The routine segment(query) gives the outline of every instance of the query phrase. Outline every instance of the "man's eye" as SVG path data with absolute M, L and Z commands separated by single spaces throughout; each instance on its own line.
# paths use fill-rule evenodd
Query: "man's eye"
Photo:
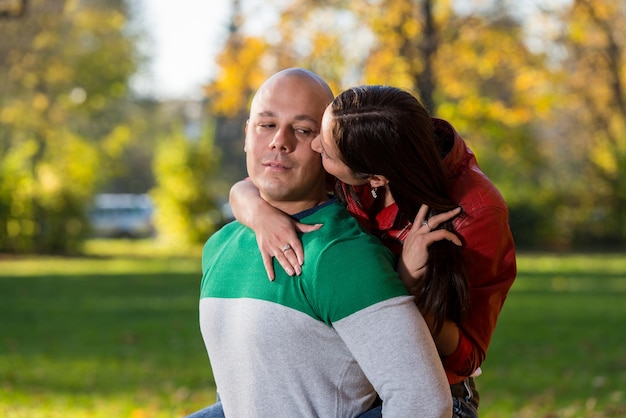
M 257 125 L 261 128 L 268 129 L 274 128 L 275 124 L 269 123 L 262 123 Z
M 315 136 L 315 132 L 311 130 L 299 128 L 295 128 L 297 129 L 294 129 L 296 136 L 300 137 L 301 138 L 306 138 L 313 137 Z

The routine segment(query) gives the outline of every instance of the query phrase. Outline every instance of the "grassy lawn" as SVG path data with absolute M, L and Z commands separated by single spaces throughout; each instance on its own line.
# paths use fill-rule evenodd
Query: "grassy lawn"
M 214 401 L 215 391 L 197 320 L 200 261 L 198 252 L 166 256 L 167 251 L 155 249 L 150 243 L 94 241 L 89 247 L 90 257 L 69 259 L 57 258 L 0 258 L 0 417 L 69 417 L 181 417 Z M 622 255 L 563 255 L 521 254 L 519 258 L 519 275 L 503 311 L 482 375 L 477 381 L 481 394 L 481 417 L 626 417 L 626 332 L 623 325 L 626 314 L 626 258 Z
M 180 417 L 214 401 L 215 390 L 205 349 L 199 332 L 197 307 L 200 276 L 199 254 L 169 258 L 148 256 L 143 243 L 118 245 L 111 248 L 96 248 L 114 256 L 73 259 L 42 258 L 34 259 L 0 260 L 0 417 L 37 417 Z
M 476 380 L 481 391 L 481 418 L 508 417 L 576 417 L 585 418 L 626 417 L 626 330 L 623 325 L 626 315 L 626 258 L 623 254 L 605 255 L 571 255 L 555 256 L 525 254 L 518 257 L 519 274 L 502 312 L 487 359 L 482 367 L 484 374 Z

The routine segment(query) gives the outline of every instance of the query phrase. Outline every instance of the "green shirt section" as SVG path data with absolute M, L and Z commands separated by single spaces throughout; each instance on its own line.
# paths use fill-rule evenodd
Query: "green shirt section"
M 272 282 L 268 281 L 254 232 L 236 221 L 227 225 L 213 235 L 205 245 L 202 258 L 203 276 L 201 288 L 201 298 L 253 298 L 277 303 L 302 312 L 329 325 L 369 306 L 394 297 L 408 294 L 395 271 L 395 257 L 380 241 L 362 229 L 358 223 L 343 206 L 333 200 L 305 213 L 298 221 L 308 224 L 324 224 L 319 230 L 301 235 L 305 251 L 305 261 L 301 275 L 296 277 L 288 276 L 275 260 L 274 265 L 276 279 Z

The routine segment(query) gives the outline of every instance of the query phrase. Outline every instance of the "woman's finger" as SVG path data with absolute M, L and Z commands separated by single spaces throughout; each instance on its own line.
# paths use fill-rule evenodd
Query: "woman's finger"
M 427 247 L 434 243 L 438 241 L 445 240 L 451 241 L 453 243 L 458 246 L 462 246 L 462 242 L 456 234 L 450 231 L 444 229 L 440 229 L 424 235 L 425 244 Z
M 452 210 L 435 215 L 422 222 L 427 222 L 431 230 L 435 230 L 439 225 L 457 216 L 461 211 L 461 207 L 457 207 Z
M 299 239 L 296 239 L 293 246 L 289 243 L 282 247 L 278 253 L 276 257 L 279 262 L 285 271 L 289 276 L 297 275 L 301 275 L 301 267 L 297 258 L 296 252 L 294 248 L 298 246 L 302 247 Z
M 273 256 L 265 253 L 262 253 L 263 264 L 268 275 L 268 279 L 272 282 L 275 278 L 273 264 Z
M 429 210 L 429 206 L 422 204 L 416 216 L 413 224 L 416 225 L 421 225 L 426 219 Z

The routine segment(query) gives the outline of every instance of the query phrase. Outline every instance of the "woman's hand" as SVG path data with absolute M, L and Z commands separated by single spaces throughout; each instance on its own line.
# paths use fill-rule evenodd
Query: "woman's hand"
M 304 262 L 304 254 L 302 244 L 296 232 L 306 233 L 319 229 L 322 224 L 310 225 L 299 223 L 285 213 L 270 205 L 262 199 L 256 187 L 248 180 L 244 180 L 237 183 L 231 188 L 229 201 L 236 219 L 253 230 L 262 256 L 264 266 L 271 281 L 275 280 L 275 275 L 272 258 L 275 257 L 285 272 L 291 276 L 301 274 L 301 267 Z
M 270 281 L 275 280 L 275 275 L 272 258 L 275 258 L 288 275 L 292 276 L 301 274 L 304 261 L 304 253 L 301 241 L 296 232 L 306 233 L 319 229 L 323 224 L 307 225 L 298 222 L 283 212 L 268 205 L 264 214 L 258 214 L 254 229 L 257 242 L 262 256 L 264 265 Z
M 440 224 L 453 218 L 461 212 L 461 207 L 433 216 L 428 219 L 426 217 L 429 210 L 428 206 L 422 205 L 415 219 L 412 227 L 404 240 L 402 253 L 398 265 L 398 272 L 403 282 L 408 289 L 414 288 L 415 282 L 422 278 L 426 270 L 428 259 L 428 247 L 435 242 L 446 239 L 459 246 L 463 245 L 458 236 L 452 232 L 444 229 L 436 229 Z

